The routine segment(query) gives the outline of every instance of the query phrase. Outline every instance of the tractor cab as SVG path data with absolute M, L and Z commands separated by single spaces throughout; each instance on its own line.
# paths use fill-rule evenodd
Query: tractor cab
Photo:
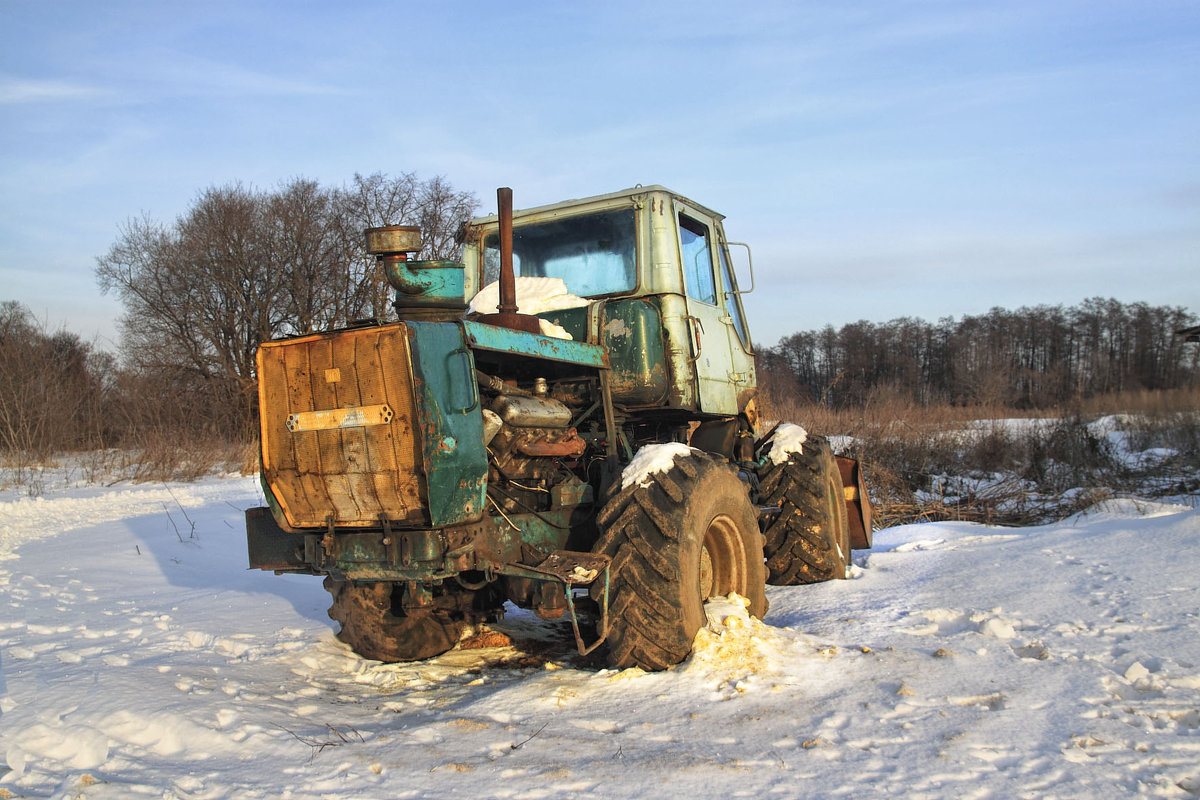
M 746 410 L 755 386 L 752 347 L 729 247 L 723 231 L 721 215 L 660 186 L 651 186 L 513 212 L 512 259 L 518 286 L 518 305 L 522 305 L 526 286 L 535 295 L 546 279 L 560 279 L 567 294 L 582 299 L 576 307 L 532 311 L 576 339 L 606 347 L 613 368 L 614 400 L 629 406 L 733 416 Z M 473 219 L 466 229 L 462 256 L 467 294 L 499 280 L 501 263 L 499 216 Z

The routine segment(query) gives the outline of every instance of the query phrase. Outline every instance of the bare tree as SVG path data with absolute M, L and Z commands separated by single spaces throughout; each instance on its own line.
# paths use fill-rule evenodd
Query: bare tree
M 98 353 L 75 334 L 62 330 L 49 334 L 24 306 L 14 301 L 0 302 L 0 448 L 10 465 L 17 468 L 43 460 L 58 452 L 98 446 L 104 442 L 107 416 L 104 412 L 105 395 L 113 364 L 103 353 Z
M 459 228 L 478 208 L 478 200 L 472 193 L 457 191 L 440 175 L 422 183 L 412 172 L 391 177 L 378 172 L 367 176 L 356 174 L 350 184 L 337 191 L 334 197 L 348 252 L 347 289 L 349 318 L 381 318 L 387 315 L 391 299 L 391 291 L 384 276 L 378 272 L 375 258 L 366 252 L 363 231 L 369 227 L 400 224 L 418 225 L 422 231 L 424 247 L 418 257 L 432 260 L 457 258 L 461 247 L 454 237 Z
M 390 224 L 419 224 L 425 232 L 427 258 L 453 257 L 458 250 L 452 235 L 478 205 L 474 195 L 455 191 L 441 176 L 422 182 L 409 172 L 393 179 L 379 173 L 366 177 L 357 174 L 348 186 L 330 189 L 301 177 L 268 192 L 236 184 L 202 190 L 187 212 L 168 227 L 144 217 L 127 221 L 108 253 L 98 259 L 97 277 L 103 292 L 116 291 L 124 306 L 121 350 L 127 366 L 161 385 L 185 386 L 207 399 L 209 412 L 200 416 L 238 436 L 254 420 L 255 350 L 265 339 L 326 329 L 364 317 L 385 318 L 391 293 L 365 249 L 362 232 L 365 227 Z

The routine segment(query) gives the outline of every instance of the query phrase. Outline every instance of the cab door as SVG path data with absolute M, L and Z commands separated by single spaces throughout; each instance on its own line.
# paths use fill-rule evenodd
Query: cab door
M 675 207 L 680 258 L 684 280 L 691 359 L 695 367 L 700 410 L 707 413 L 738 414 L 737 396 L 739 391 L 733 363 L 730 338 L 733 333 L 729 315 L 724 306 L 726 292 L 717 269 L 718 259 L 718 243 L 716 226 L 708 215 L 677 201 Z

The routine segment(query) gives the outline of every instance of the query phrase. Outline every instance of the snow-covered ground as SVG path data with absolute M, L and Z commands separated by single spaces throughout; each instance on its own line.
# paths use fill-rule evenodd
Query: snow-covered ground
M 1117 798 L 1200 797 L 1200 515 L 1189 506 L 1122 500 L 1057 525 L 1003 530 L 958 522 L 907 526 L 877 532 L 873 551 L 856 553 L 852 579 L 809 587 L 770 588 L 766 624 L 747 619 L 734 603 L 710 604 L 710 623 L 690 660 L 668 673 L 613 672 L 576 660 L 567 630 L 515 612 L 500 626 L 521 647 L 454 651 L 430 662 L 386 666 L 360 659 L 335 639 L 320 579 L 247 571 L 241 510 L 260 503 L 254 479 L 229 477 L 187 485 L 68 489 L 0 503 L 0 797 L 128 798 L 695 797 Z

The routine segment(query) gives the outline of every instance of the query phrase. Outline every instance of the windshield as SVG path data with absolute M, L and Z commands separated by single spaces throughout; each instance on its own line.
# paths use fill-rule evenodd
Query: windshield
M 585 297 L 628 291 L 636 288 L 635 217 L 632 208 L 513 227 L 513 262 L 515 276 L 538 277 L 557 277 L 563 279 L 570 293 Z M 498 281 L 500 269 L 499 235 L 493 232 L 484 239 L 484 284 Z

